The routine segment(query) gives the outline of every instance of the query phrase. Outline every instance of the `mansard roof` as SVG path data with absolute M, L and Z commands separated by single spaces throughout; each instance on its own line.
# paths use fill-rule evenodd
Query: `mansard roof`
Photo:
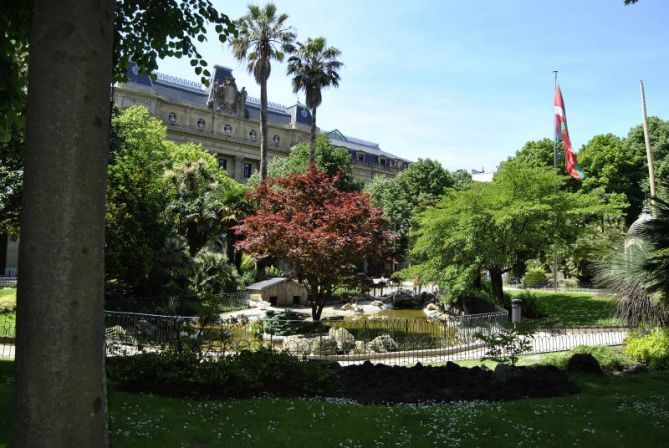
M 206 86 L 200 83 L 161 73 L 156 73 L 153 81 L 149 75 L 140 75 L 136 64 L 130 63 L 128 74 L 128 84 L 152 91 L 157 95 L 174 102 L 187 104 L 199 107 L 207 107 L 209 95 L 214 82 L 222 83 L 226 78 L 232 78 L 232 69 L 221 66 L 215 66 L 212 74 L 210 85 Z M 273 123 L 288 125 L 293 122 L 290 108 L 301 107 L 304 111 L 300 110 L 300 117 L 297 121 L 301 124 L 310 124 L 311 114 L 304 105 L 297 105 L 289 107 L 273 102 L 268 102 L 268 120 Z M 258 119 L 260 112 L 260 99 L 252 97 L 247 97 L 246 104 L 250 119 Z
M 337 128 L 333 130 L 325 133 L 328 137 L 333 145 L 344 147 L 350 150 L 361 151 L 390 159 L 400 160 L 407 162 L 412 162 L 408 160 L 386 152 L 380 149 L 379 144 L 342 134 Z

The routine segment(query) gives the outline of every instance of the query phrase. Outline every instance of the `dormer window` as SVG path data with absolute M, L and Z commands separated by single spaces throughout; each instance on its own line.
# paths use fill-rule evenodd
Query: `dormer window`
M 177 117 L 175 112 L 170 112 L 168 115 L 168 122 L 171 124 L 175 124 L 177 120 Z
M 205 120 L 201 118 L 200 117 L 197 121 L 197 125 L 198 129 L 202 129 L 201 130 L 205 128 L 206 124 Z
M 249 136 L 250 140 L 255 141 L 256 141 L 257 137 L 257 134 L 255 130 L 251 130 L 249 133 Z
M 224 129 L 223 129 L 225 134 L 230 135 L 232 132 L 232 128 L 230 124 L 225 124 Z

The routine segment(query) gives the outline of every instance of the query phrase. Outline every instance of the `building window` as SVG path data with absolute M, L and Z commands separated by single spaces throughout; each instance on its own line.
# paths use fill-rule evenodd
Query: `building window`
M 357 155 L 357 160 L 361 162 L 364 161 L 364 153 L 360 152 L 358 152 Z
M 197 127 L 200 129 L 204 129 L 206 125 L 206 123 L 204 119 L 200 118 L 197 122 Z
M 384 158 L 380 158 L 379 161 L 381 166 L 386 166 L 386 159 Z
M 218 164 L 219 168 L 221 168 L 227 170 L 227 159 L 223 158 L 219 158 L 218 160 Z
M 176 113 L 172 112 L 171 111 L 168 115 L 168 122 L 172 124 L 175 124 L 177 120 L 177 118 Z
M 293 296 L 293 305 L 300 305 L 301 303 L 301 296 L 297 295 L 298 296 Z
M 256 141 L 257 137 L 257 134 L 255 130 L 251 130 L 249 133 L 249 137 L 252 141 Z
M 273 137 L 273 141 L 274 145 L 278 146 L 280 143 L 280 136 L 278 135 L 274 135 Z
M 278 302 L 278 297 L 276 296 L 272 296 L 268 299 L 270 299 L 270 305 L 273 306 L 277 306 Z
M 232 131 L 232 128 L 230 124 L 226 124 L 224 127 L 224 133 L 228 135 L 230 135 Z
M 252 164 L 250 163 L 244 163 L 243 168 L 243 177 L 247 179 L 251 177 L 252 171 Z

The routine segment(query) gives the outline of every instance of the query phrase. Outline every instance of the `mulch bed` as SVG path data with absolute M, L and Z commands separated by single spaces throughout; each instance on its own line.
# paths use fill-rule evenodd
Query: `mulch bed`
M 343 388 L 342 396 L 364 404 L 446 402 L 466 400 L 497 401 L 510 400 L 528 397 L 550 397 L 577 394 L 579 390 L 567 373 L 552 366 L 515 367 L 506 374 L 496 374 L 490 370 L 479 367 L 464 368 L 450 362 L 443 366 L 436 367 L 417 365 L 412 368 L 366 363 L 341 368 L 341 379 Z

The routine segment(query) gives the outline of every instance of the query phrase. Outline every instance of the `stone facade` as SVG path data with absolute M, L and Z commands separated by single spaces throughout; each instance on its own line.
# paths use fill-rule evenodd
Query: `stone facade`
M 160 119 L 166 124 L 168 138 L 178 143 L 191 142 L 198 143 L 218 157 L 220 166 L 239 182 L 245 182 L 251 174 L 259 169 L 260 141 L 259 116 L 259 100 L 247 96 L 245 88 L 238 89 L 230 68 L 215 66 L 209 89 L 200 84 L 161 74 L 154 80 L 147 76 L 140 76 L 136 66 L 131 66 L 128 76 L 128 82 L 117 84 L 114 89 L 114 101 L 121 109 L 142 104 L 152 115 Z M 286 156 L 293 146 L 301 142 L 308 142 L 311 123 L 311 115 L 306 107 L 299 103 L 288 107 L 273 103 L 268 104 L 268 119 L 269 157 Z M 401 170 L 407 167 L 410 162 L 380 150 L 377 144 L 346 136 L 336 130 L 327 134 L 334 145 L 346 148 L 351 156 L 354 176 L 366 183 L 377 175 L 393 176 Z

